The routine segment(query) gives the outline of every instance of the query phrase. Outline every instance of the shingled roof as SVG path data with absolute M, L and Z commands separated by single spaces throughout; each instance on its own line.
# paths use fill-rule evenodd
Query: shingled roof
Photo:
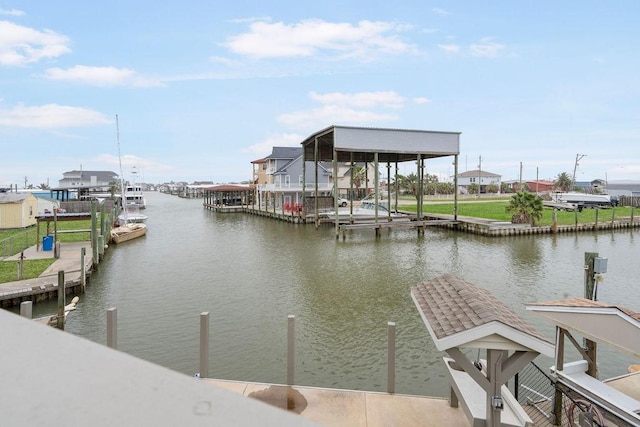
M 411 290 L 412 297 L 437 347 L 441 352 L 453 347 L 491 348 L 495 349 L 518 350 L 531 349 L 547 355 L 553 354 L 553 346 L 536 330 L 487 291 L 452 275 L 446 274 L 416 285 Z

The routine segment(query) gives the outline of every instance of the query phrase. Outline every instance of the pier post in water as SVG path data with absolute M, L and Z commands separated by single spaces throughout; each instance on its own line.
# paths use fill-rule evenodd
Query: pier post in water
M 97 228 L 97 208 L 96 201 L 91 201 L 91 235 L 92 257 L 92 261 L 94 268 L 97 268 L 99 258 L 98 249 L 98 242 L 97 235 L 98 237 Z
M 395 393 L 395 366 L 396 326 L 395 322 L 388 322 L 387 325 L 388 350 L 387 361 L 387 392 L 391 394 Z
M 117 308 L 111 308 L 107 310 L 107 346 L 113 349 L 117 349 Z
M 28 319 L 32 319 L 32 310 L 33 302 L 31 301 L 25 301 L 20 304 L 20 315 Z
M 65 286 L 64 271 L 58 271 L 58 290 L 57 288 L 58 295 L 58 305 L 57 320 L 56 327 L 59 329 L 64 330 L 65 312 Z
M 105 252 L 104 235 L 99 235 L 97 239 L 99 259 L 99 262 L 103 257 Z
M 208 371 L 209 353 L 209 312 L 202 312 L 200 315 L 200 355 L 199 374 L 200 378 L 207 378 L 209 375 Z
M 82 246 L 81 251 L 81 255 L 80 259 L 81 263 L 80 267 L 81 269 L 81 274 L 82 292 L 84 293 L 86 289 L 86 266 L 85 262 L 86 252 L 86 248 Z
M 595 259 L 600 255 L 597 253 L 585 252 L 585 295 L 585 299 L 596 300 L 597 285 L 595 278 Z M 586 354 L 588 355 L 590 360 L 586 373 L 591 376 L 597 379 L 597 342 L 585 338 L 584 341 Z
M 287 385 L 292 386 L 294 383 L 294 376 L 295 354 L 295 315 L 289 315 L 287 324 L 288 328 L 287 335 Z

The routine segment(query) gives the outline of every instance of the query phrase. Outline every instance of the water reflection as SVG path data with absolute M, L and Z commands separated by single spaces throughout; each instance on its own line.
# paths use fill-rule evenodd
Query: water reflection
M 386 230 L 380 239 L 375 239 L 371 230 L 359 230 L 336 242 L 333 228 L 295 225 L 242 214 L 216 214 L 203 209 L 201 200 L 187 200 L 152 192 L 148 196 L 149 231 L 145 238 L 109 250 L 67 325 L 67 330 L 98 342 L 105 343 L 105 311 L 110 307 L 118 307 L 119 349 L 189 375 L 198 370 L 198 341 L 199 313 L 210 311 L 211 352 L 210 375 L 226 379 L 280 383 L 286 381 L 286 315 L 296 314 L 296 382 L 305 385 L 385 391 L 386 385 L 386 325 L 389 320 L 397 323 L 397 393 L 446 396 L 447 388 L 442 362 L 411 299 L 410 286 L 449 272 L 488 290 L 551 338 L 554 328 L 525 312 L 524 303 L 583 295 L 584 252 L 597 252 L 609 258 L 609 273 L 599 291 L 600 299 L 640 311 L 639 293 L 632 288 L 640 268 L 635 261 L 636 248 L 632 233 L 624 231 L 602 234 L 520 236 L 508 238 L 490 238 L 431 228 L 420 238 L 414 230 Z M 603 366 L 603 375 L 625 369 L 628 359 L 616 359 L 616 366 Z

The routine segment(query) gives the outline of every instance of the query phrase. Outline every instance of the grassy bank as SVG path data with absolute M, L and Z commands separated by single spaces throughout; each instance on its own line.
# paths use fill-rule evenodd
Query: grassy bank
M 55 260 L 53 257 L 48 259 L 24 260 L 23 263 L 22 280 L 32 279 L 40 276 Z M 10 282 L 19 280 L 19 261 L 0 261 L 0 283 Z
M 39 243 L 42 244 L 42 238 L 47 235 L 47 231 L 46 226 L 41 225 L 39 234 L 38 235 L 36 225 L 23 229 L 0 230 L 0 258 L 8 257 L 17 254 L 26 249 Z M 23 262 L 23 279 L 31 279 L 37 277 L 49 267 L 55 260 L 51 258 L 47 259 L 30 260 L 26 258 Z M 18 280 L 18 261 L 8 261 L 4 260 L 0 262 L 0 283 Z M 87 230 L 91 228 L 91 220 L 82 220 L 80 221 L 62 221 L 58 222 L 58 231 L 83 230 Z M 58 234 L 58 241 L 65 243 L 68 242 L 77 242 L 90 240 L 91 233 L 86 231 L 80 232 L 70 232 Z M 50 227 L 50 234 L 53 234 L 53 224 Z
M 558 225 L 572 225 L 576 223 L 581 224 L 587 224 L 596 222 L 596 215 L 599 223 L 607 222 L 624 217 L 631 217 L 632 213 L 632 207 L 617 207 L 606 209 L 585 209 L 581 212 L 576 212 L 556 211 L 557 217 Z M 458 204 L 458 215 L 497 220 L 500 221 L 511 221 L 511 214 L 506 212 L 506 208 L 509 204 L 509 200 L 498 200 L 494 201 L 463 202 Z M 433 202 L 426 202 L 423 206 L 423 213 L 446 214 L 453 214 L 454 208 L 453 202 L 449 203 Z M 541 221 L 537 221 L 536 225 L 543 226 L 549 226 L 553 224 L 553 209 L 544 208 Z M 412 212 L 416 212 L 417 205 L 401 205 L 399 209 Z M 637 216 L 639 212 L 636 210 L 633 215 Z

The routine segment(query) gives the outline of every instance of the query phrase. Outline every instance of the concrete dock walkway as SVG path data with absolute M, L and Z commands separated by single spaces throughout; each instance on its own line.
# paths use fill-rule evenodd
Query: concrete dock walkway
M 31 279 L 0 283 L 0 303 L 4 308 L 6 300 L 14 300 L 53 291 L 57 292 L 58 280 L 58 271 L 65 271 L 65 285 L 76 286 L 82 281 L 81 256 L 81 249 L 85 247 L 85 271 L 90 273 L 92 264 L 91 241 L 60 243 L 60 255 L 39 277 Z M 35 245 L 22 252 L 26 260 L 54 258 L 54 251 L 37 251 Z M 21 254 L 15 254 L 4 261 L 18 260 Z
M 296 413 L 309 420 L 324 426 L 360 426 L 364 427 L 383 426 L 401 426 L 405 427 L 422 426 L 468 427 L 469 423 L 462 409 L 450 407 L 448 400 L 442 398 L 334 389 L 278 385 L 209 379 L 204 379 L 204 381 L 245 396 L 257 399 L 277 407 Z

